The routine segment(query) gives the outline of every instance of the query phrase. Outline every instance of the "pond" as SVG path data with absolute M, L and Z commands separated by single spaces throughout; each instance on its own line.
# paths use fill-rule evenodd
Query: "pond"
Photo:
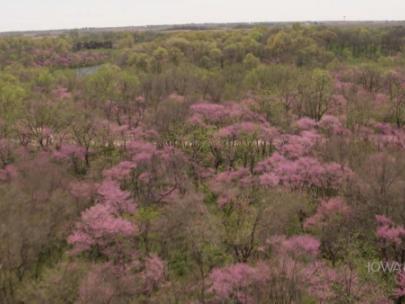
M 82 77 L 84 76 L 88 76 L 93 74 L 97 72 L 102 65 L 96 65 L 94 66 L 90 66 L 77 68 L 75 69 L 76 73 L 77 76 L 81 76 Z

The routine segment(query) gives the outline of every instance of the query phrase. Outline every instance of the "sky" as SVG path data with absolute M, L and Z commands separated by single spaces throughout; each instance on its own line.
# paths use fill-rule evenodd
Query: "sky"
M 405 20 L 405 0 L 247 0 L 116 0 L 0 0 L 0 31 L 33 30 L 63 29 L 68 28 L 129 26 L 144 25 L 225 22 L 300 21 L 310 21 L 343 20 L 346 15 L 346 20 Z

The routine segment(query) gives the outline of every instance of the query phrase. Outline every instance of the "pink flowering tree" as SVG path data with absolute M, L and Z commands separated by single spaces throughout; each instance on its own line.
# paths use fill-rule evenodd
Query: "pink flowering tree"
M 396 286 L 394 290 L 394 295 L 396 299 L 396 303 L 402 303 L 402 302 L 405 298 L 405 274 L 403 270 L 397 274 L 396 279 Z
M 392 220 L 383 215 L 376 215 L 377 226 L 376 235 L 378 240 L 381 251 L 382 256 L 384 260 L 393 260 L 401 263 L 405 263 L 405 251 L 404 244 L 405 234 L 405 230 L 403 226 L 395 224 Z
M 321 241 L 321 248 L 323 256 L 331 261 L 334 266 L 339 259 L 343 259 L 347 254 L 347 249 L 345 245 L 347 242 L 351 242 L 354 240 L 349 236 L 351 235 L 350 230 L 351 223 L 350 222 L 351 209 L 343 199 L 339 197 L 335 197 L 333 198 L 325 199 L 321 201 L 315 213 L 304 221 L 304 228 L 317 234 Z
M 362 279 L 356 269 L 349 263 L 339 266 L 331 267 L 330 264 L 325 262 L 319 258 L 321 253 L 321 242 L 310 235 L 298 235 L 287 238 L 284 236 L 275 236 L 270 241 L 273 253 L 271 268 L 271 281 L 269 282 L 270 296 L 280 299 L 293 299 L 299 302 L 303 302 L 303 299 L 309 299 L 321 303 L 340 303 L 350 301 L 357 299 L 362 303 L 389 303 L 383 290 L 369 282 Z
M 85 165 L 87 155 L 86 148 L 73 144 L 62 144 L 59 148 L 54 151 L 53 155 L 54 159 L 62 161 L 66 161 L 70 163 L 73 169 L 76 174 L 83 174 L 87 171 Z
M 386 123 L 378 123 L 373 126 L 374 132 L 371 132 L 365 136 L 367 140 L 369 140 L 375 144 L 380 150 L 382 150 L 388 147 L 404 149 L 405 145 L 405 133 L 403 128 L 399 129 L 390 124 Z
M 153 299 L 153 292 L 159 288 L 165 280 L 165 263 L 157 256 L 148 256 L 144 262 L 134 261 L 125 265 L 108 262 L 97 264 L 93 264 L 85 277 L 81 280 L 79 290 L 78 303 L 105 303 L 126 302 L 138 298 Z
M 405 230 L 403 226 L 395 224 L 391 219 L 383 215 L 376 215 L 375 220 L 376 218 L 377 225 L 376 236 L 382 259 L 386 263 L 397 263 L 401 268 L 405 261 L 405 249 L 404 245 L 405 235 Z M 405 295 L 404 290 L 405 286 L 403 270 L 402 268 L 396 275 L 395 287 L 394 292 L 395 303 L 402 303 Z
M 216 195 L 216 201 L 221 212 L 223 226 L 225 231 L 225 242 L 229 251 L 234 255 L 236 260 L 240 262 L 246 262 L 257 249 L 257 238 L 258 230 L 262 223 L 265 210 L 270 207 L 265 204 L 265 194 L 260 188 L 257 182 L 257 178 L 252 175 L 248 169 L 244 168 L 234 171 L 227 171 L 220 173 L 213 177 L 209 183 L 210 190 Z
M 156 255 L 151 255 L 146 258 L 144 265 L 144 270 L 141 274 L 144 284 L 144 291 L 149 293 L 158 288 L 165 279 L 166 271 L 166 267 L 165 262 Z
M 260 299 L 260 286 L 266 283 L 267 280 L 270 273 L 267 265 L 263 264 L 259 264 L 255 266 L 240 263 L 221 268 L 217 268 L 212 271 L 209 278 L 212 283 L 210 290 L 215 296 L 219 303 L 223 301 L 235 301 L 242 304 L 255 303 Z
M 188 148 L 193 155 L 199 155 L 203 156 L 199 151 L 203 150 L 210 152 L 213 159 L 215 169 L 217 170 L 221 167 L 234 168 L 238 165 L 252 168 L 257 161 L 268 155 L 272 152 L 272 141 L 278 132 L 275 128 L 270 126 L 266 119 L 261 115 L 252 111 L 247 104 L 228 103 L 222 104 L 202 103 L 198 103 L 191 106 L 191 117 L 187 120 L 191 136 L 186 137 L 187 142 L 191 142 Z
M 278 132 L 267 123 L 242 122 L 223 127 L 214 134 L 216 149 L 222 153 L 224 159 L 224 163 L 227 167 L 232 168 L 239 164 L 252 170 L 257 161 L 268 155 L 272 152 L 272 141 Z
M 260 261 L 254 266 L 243 263 L 239 263 L 219 268 L 214 268 L 209 277 L 212 284 L 210 290 L 219 304 L 222 301 L 235 301 L 239 303 L 277 303 L 277 301 L 302 301 L 305 292 L 304 273 L 305 268 L 302 262 L 295 261 L 294 258 L 306 260 L 308 257 L 312 260 L 317 256 L 319 248 L 319 241 L 309 236 L 296 236 L 289 238 L 280 236 L 273 239 L 271 243 L 274 248 L 274 261 Z
M 297 134 L 284 134 L 279 136 L 274 140 L 274 144 L 277 151 L 279 153 L 290 159 L 296 159 L 300 157 L 309 156 L 316 147 L 324 142 L 324 138 L 318 133 L 314 130 L 304 130 Z
M 337 192 L 352 176 L 352 171 L 348 168 L 342 165 L 335 163 L 323 163 L 312 157 L 301 157 L 295 160 L 288 159 L 278 153 L 274 153 L 272 156 L 257 164 L 255 168 L 256 173 L 259 175 L 260 183 L 264 186 L 270 187 L 281 186 L 294 189 L 305 189 L 312 190 L 316 193 L 323 194 L 332 194 Z
M 125 238 L 133 236 L 136 234 L 136 228 L 132 223 L 124 219 L 118 217 L 113 214 L 108 206 L 100 204 L 98 204 L 82 213 L 81 220 L 76 226 L 74 232 L 69 236 L 68 241 L 73 247 L 73 253 L 79 253 L 94 250 L 96 254 L 106 254 L 108 255 L 116 252 L 120 238 Z
M 77 224 L 73 232 L 68 239 L 68 243 L 73 246 L 73 253 L 92 252 L 96 254 L 96 256 L 100 254 L 120 258 L 120 254 L 124 247 L 120 247 L 126 239 L 130 239 L 137 234 L 138 229 L 136 224 L 123 217 L 124 214 L 133 214 L 136 210 L 136 205 L 130 197 L 129 193 L 121 190 L 118 184 L 110 180 L 106 180 L 98 187 L 98 194 L 99 198 L 97 204 L 83 212 L 80 220 Z
M 141 203 L 158 203 L 166 200 L 170 200 L 175 196 L 183 192 L 188 183 L 187 172 L 189 165 L 188 160 L 182 152 L 173 147 L 165 146 L 161 148 L 154 144 L 141 140 L 130 141 L 126 146 L 126 152 L 128 156 L 128 160 L 124 160 L 113 167 L 104 171 L 104 176 L 124 183 Z

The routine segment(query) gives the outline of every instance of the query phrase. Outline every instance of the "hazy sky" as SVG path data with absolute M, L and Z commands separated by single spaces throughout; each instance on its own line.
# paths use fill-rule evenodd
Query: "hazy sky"
M 0 0 L 0 31 L 52 29 L 66 28 L 119 26 L 138 25 L 213 22 L 224 22 L 283 21 L 322 20 L 343 20 L 344 15 L 349 20 L 405 20 L 405 0 L 250 0 L 246 1 L 236 0 Z

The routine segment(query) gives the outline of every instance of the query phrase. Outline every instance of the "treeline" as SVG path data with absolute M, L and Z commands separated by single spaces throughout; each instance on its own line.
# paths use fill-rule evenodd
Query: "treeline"
M 77 42 L 74 46 L 73 50 L 76 51 L 78 51 L 82 49 L 106 49 L 110 49 L 114 46 L 113 45 L 111 41 L 90 41 L 86 42 Z
M 262 27 L 251 29 L 220 31 L 216 30 L 208 31 L 171 32 L 161 33 L 154 31 L 127 33 L 83 33 L 75 31 L 60 37 L 52 38 L 1 37 L 0 42 L 0 57 L 3 63 L 10 64 L 14 61 L 31 65 L 35 63 L 35 53 L 41 50 L 52 49 L 54 54 L 65 54 L 72 50 L 107 48 L 122 50 L 136 45 L 138 49 L 146 51 L 149 56 L 152 52 L 146 49 L 157 49 L 156 44 L 164 48 L 175 57 L 182 54 L 186 58 L 191 59 L 193 64 L 197 64 L 206 67 L 214 67 L 209 61 L 216 58 L 221 62 L 219 66 L 223 68 L 225 62 L 232 63 L 242 63 L 246 55 L 252 54 L 263 62 L 293 63 L 302 66 L 324 66 L 337 58 L 341 60 L 354 59 L 374 59 L 384 56 L 390 56 L 400 53 L 403 47 L 405 31 L 403 26 L 389 27 L 328 27 L 320 25 L 303 25 L 297 24 L 289 27 L 271 28 Z M 179 59 L 173 58 L 174 63 Z

